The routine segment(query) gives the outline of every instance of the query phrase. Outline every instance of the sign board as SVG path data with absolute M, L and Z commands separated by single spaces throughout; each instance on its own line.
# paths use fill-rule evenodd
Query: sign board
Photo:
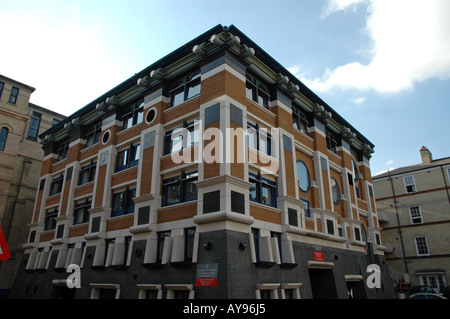
M 313 256 L 315 261 L 325 261 L 324 254 L 323 252 L 317 251 L 313 251 Z
M 213 263 L 209 264 L 198 264 L 197 267 L 196 282 L 196 286 L 210 287 L 214 287 L 217 286 L 218 264 L 216 263 Z
M 0 261 L 7 260 L 10 258 L 10 253 L 2 230 L 0 226 Z

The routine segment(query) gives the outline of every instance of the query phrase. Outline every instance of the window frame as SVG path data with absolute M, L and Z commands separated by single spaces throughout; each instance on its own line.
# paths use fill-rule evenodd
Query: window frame
M 122 123 L 122 130 L 125 130 L 135 126 L 143 122 L 144 118 L 144 106 L 145 102 L 143 101 L 139 101 L 127 106 L 124 110 L 121 117 Z
M 246 98 L 256 103 L 260 106 L 268 110 L 269 110 L 271 95 L 267 85 L 252 75 L 246 74 Z
M 189 73 L 183 76 L 174 82 L 169 91 L 170 103 L 170 108 L 175 107 L 200 95 L 201 93 L 201 70 L 197 70 Z M 198 90 L 198 93 L 191 94 L 192 91 L 197 92 Z
M 261 173 L 258 172 L 257 174 L 249 172 L 249 180 L 252 184 L 249 190 L 249 201 L 259 203 L 264 205 L 276 208 L 277 206 L 276 200 L 277 194 L 277 187 L 276 182 L 262 177 Z M 251 188 L 255 185 L 256 198 L 254 199 L 250 196 Z M 263 197 L 263 188 L 270 190 L 270 197 L 268 196 Z M 270 203 L 263 202 L 263 198 L 270 198 Z
M 415 236 L 414 239 L 415 246 L 416 250 L 417 256 L 429 256 L 430 254 L 429 246 L 428 244 L 427 237 L 425 236 Z M 426 249 L 426 252 L 421 252 L 421 250 L 423 250 Z M 419 241 L 423 241 L 421 242 L 419 244 Z
M 409 194 L 415 193 L 417 192 L 417 188 L 416 187 L 414 175 L 407 175 L 409 176 L 404 176 L 403 178 L 405 190 L 406 193 Z M 412 178 L 412 183 L 409 183 L 408 179 Z M 412 186 L 411 191 L 408 190 L 408 186 L 409 187 Z
M 325 130 L 327 149 L 334 153 L 337 153 L 337 147 L 341 146 L 340 145 L 340 142 L 336 134 L 328 129 L 325 129 Z
M 296 162 L 297 178 L 297 184 L 300 190 L 304 193 L 308 193 L 310 190 L 312 186 L 311 179 L 311 175 L 307 166 L 305 162 L 301 160 L 297 160 Z M 306 190 L 302 188 L 301 184 L 302 186 L 301 180 L 304 178 L 300 178 L 300 174 L 299 165 L 301 165 L 305 168 L 307 176 L 307 186 Z
M 44 226 L 44 231 L 53 230 L 57 229 L 56 228 L 56 219 L 54 218 L 58 217 L 58 212 L 59 214 L 58 208 L 54 208 L 52 209 L 48 209 L 46 212 Z
M 100 138 L 102 127 L 102 122 L 100 121 L 88 127 L 86 134 L 85 135 L 85 144 L 84 148 L 87 148 L 100 142 Z
M 56 150 L 56 156 L 57 154 L 56 162 L 58 162 L 63 160 L 68 157 L 67 156 L 68 151 L 69 147 L 69 142 L 70 141 L 66 140 L 58 144 L 58 146 Z
M 247 130 L 246 134 L 247 138 L 247 144 L 250 149 L 250 147 L 254 149 L 255 149 L 260 152 L 269 156 L 272 156 L 272 136 L 267 129 L 262 129 L 258 123 L 254 124 L 250 123 L 252 122 L 247 122 Z M 264 141 L 266 145 L 266 150 L 261 150 L 261 141 Z M 254 133 L 254 140 L 251 146 L 251 143 L 250 145 L 251 137 L 249 136 L 253 135 Z M 266 139 L 262 138 L 262 136 L 266 136 Z M 255 143 L 256 141 L 256 145 L 254 145 Z
M 198 200 L 198 190 L 196 189 L 197 196 L 193 197 L 187 197 L 187 192 L 186 194 L 188 184 L 195 185 L 196 187 L 196 181 L 198 181 L 198 171 L 197 170 L 185 173 L 185 171 L 181 171 L 180 174 L 169 178 L 163 179 L 162 186 L 162 194 L 161 203 L 162 207 L 188 202 Z M 179 184 L 178 201 L 174 202 L 168 202 L 170 189 L 168 187 L 176 185 Z
M 408 207 L 410 219 L 411 225 L 414 225 L 423 224 L 423 218 L 420 206 L 412 206 Z M 420 221 L 415 221 L 416 219 L 420 219 Z M 415 214 L 417 216 L 412 216 Z
M 76 203 L 74 209 L 74 214 L 73 225 L 78 225 L 82 224 L 90 222 L 89 221 L 89 215 L 90 217 L 89 210 L 92 205 L 92 200 L 91 200 L 87 198 L 86 199 L 85 201 Z M 81 221 L 79 221 L 79 218 L 81 214 L 82 216 Z
M 79 175 L 78 186 L 83 185 L 91 182 L 94 181 L 96 172 L 97 164 L 97 162 L 95 161 L 91 161 L 90 163 L 82 167 L 81 167 Z M 84 177 L 87 172 L 87 181 L 84 181 Z
M 334 205 L 339 205 L 341 201 L 342 197 L 340 192 L 340 188 L 337 181 L 334 177 L 330 177 L 330 184 L 332 195 L 332 200 Z
M 5 84 L 3 81 L 0 81 L 0 99 L 2 96 Z
M 62 173 L 61 175 L 53 179 L 50 185 L 49 196 L 51 196 L 56 195 L 61 193 L 63 188 L 64 182 L 64 176 Z
M 309 122 L 307 118 L 305 113 L 297 107 L 296 106 L 292 106 L 293 127 L 299 131 L 307 135 L 308 135 L 308 132 Z
M 17 86 L 12 86 L 8 102 L 12 104 L 17 104 L 18 96 L 19 96 L 20 88 L 16 87 Z
M 7 127 L 2 127 L 2 129 L 0 131 L 0 151 L 4 152 L 3 151 L 5 150 L 6 144 L 8 138 L 9 130 Z
M 136 187 L 132 188 L 127 187 L 125 190 L 113 193 L 112 197 L 111 206 L 111 218 L 121 216 L 134 214 L 135 210 L 135 204 L 133 199 L 136 197 Z M 115 209 L 116 198 L 120 196 L 121 197 L 120 202 L 120 208 Z
M 200 140 L 200 129 L 198 120 L 194 120 L 188 122 L 186 121 L 180 126 L 166 132 L 165 136 L 164 155 L 167 155 L 187 149 L 199 144 Z M 172 139 L 172 134 L 177 131 L 177 139 L 180 144 L 180 148 L 173 150 L 174 144 L 175 139 Z M 189 131 L 188 141 L 184 144 L 184 129 Z M 178 130 L 181 130 L 181 134 L 178 135 Z M 189 145 L 186 144 L 189 143 Z
M 140 155 L 140 150 L 141 146 L 140 143 L 135 143 L 137 144 L 132 144 L 127 148 L 121 150 L 117 152 L 116 159 L 115 172 L 120 172 L 129 168 L 135 167 L 135 166 L 139 165 Z M 119 162 L 119 157 L 123 154 L 125 154 L 123 159 L 125 159 L 123 161 Z
M 30 123 L 27 134 L 27 138 L 33 140 L 37 140 L 38 135 L 41 121 L 42 119 L 42 114 L 38 112 L 33 111 L 30 121 Z M 33 127 L 33 125 L 36 126 L 38 127 Z M 36 122 L 37 124 L 37 125 L 35 124 Z M 31 135 L 29 134 L 32 133 Z

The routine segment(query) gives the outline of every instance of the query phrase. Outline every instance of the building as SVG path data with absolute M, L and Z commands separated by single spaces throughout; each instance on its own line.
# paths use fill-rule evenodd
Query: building
M 385 261 L 370 173 L 369 161 L 374 145 L 329 106 L 234 26 L 226 27 L 218 25 L 140 72 L 90 103 L 42 135 L 45 157 L 25 256 L 11 298 L 197 298 L 389 298 L 395 295 Z M 67 282 L 69 265 L 80 267 L 79 288 L 69 289 Z M 366 268 L 372 264 L 379 264 L 379 286 L 370 288 L 366 283 L 371 273 Z
M 31 94 L 36 90 L 34 88 L 4 76 L 0 74 L 0 206 L 0 225 L 5 236 L 11 255 L 9 260 L 0 262 L 0 297 L 6 297 L 11 287 L 23 253 L 22 245 L 27 242 L 29 230 L 26 226 L 30 221 L 32 217 L 38 182 L 40 178 L 41 164 L 44 154 L 42 147 L 38 140 L 38 135 L 48 129 L 53 125 L 65 118 L 64 116 L 29 102 Z
M 421 147 L 420 151 L 422 162 L 418 164 L 399 168 L 373 177 L 373 184 L 376 196 L 376 204 L 383 229 L 382 233 L 385 246 L 388 248 L 386 258 L 388 265 L 391 269 L 397 283 L 402 291 L 407 293 L 412 286 L 425 285 L 431 286 L 438 292 L 449 283 L 450 263 L 450 248 L 448 244 L 450 240 L 450 198 L 449 194 L 450 176 L 450 157 L 433 160 L 431 152 L 425 147 Z

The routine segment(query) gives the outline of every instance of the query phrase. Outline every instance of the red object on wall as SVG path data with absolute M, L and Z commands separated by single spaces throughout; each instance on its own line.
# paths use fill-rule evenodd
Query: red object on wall
M 314 260 L 317 261 L 325 261 L 324 254 L 323 252 L 315 251 L 313 251 Z
M 7 245 L 6 240 L 5 238 L 2 230 L 0 226 L 0 261 L 7 260 L 10 258 L 10 252 Z

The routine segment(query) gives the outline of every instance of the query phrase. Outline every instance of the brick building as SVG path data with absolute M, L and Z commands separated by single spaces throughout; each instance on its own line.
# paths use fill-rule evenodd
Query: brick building
M 291 298 L 391 298 L 393 291 L 385 263 L 368 162 L 375 146 L 237 28 L 218 25 L 135 75 L 81 109 L 42 135 L 45 157 L 24 261 L 11 296 L 16 298 Z M 64 271 L 69 264 L 81 265 L 81 288 L 69 289 L 64 281 L 69 275 Z M 369 289 L 366 284 L 368 264 L 379 264 L 381 271 L 381 288 Z

